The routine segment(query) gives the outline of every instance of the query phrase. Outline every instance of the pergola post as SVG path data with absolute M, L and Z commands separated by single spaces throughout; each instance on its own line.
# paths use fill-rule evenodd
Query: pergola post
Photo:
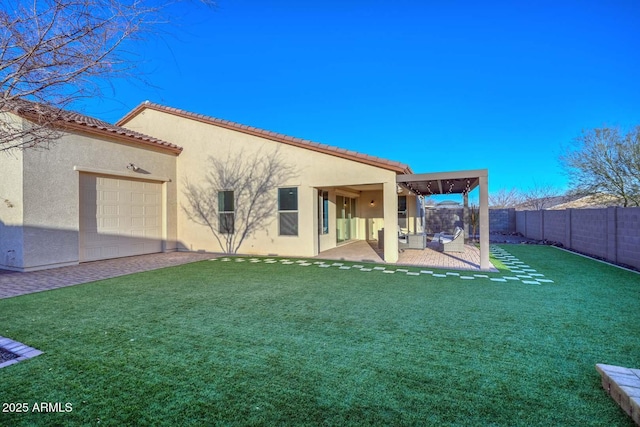
M 384 261 L 390 263 L 396 263 L 398 260 L 398 204 L 397 185 L 395 181 L 393 182 L 385 182 L 383 185 L 383 205 L 384 227 Z
M 489 256 L 489 242 L 490 238 L 489 234 L 490 230 L 489 231 L 488 186 L 488 173 L 479 176 L 479 189 L 480 193 L 479 202 L 479 211 L 480 255 L 480 266 L 481 270 L 488 270 L 492 267 Z
M 470 234 L 469 235 L 470 230 L 469 221 L 470 223 L 469 212 L 469 203 L 468 192 L 464 192 L 463 195 L 463 217 L 462 219 L 463 223 L 463 227 L 465 238 L 465 243 L 469 240 Z

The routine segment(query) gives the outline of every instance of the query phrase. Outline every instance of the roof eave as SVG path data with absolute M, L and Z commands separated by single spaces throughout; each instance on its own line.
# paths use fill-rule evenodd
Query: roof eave
M 177 109 L 164 107 L 145 101 L 136 107 L 116 123 L 117 126 L 123 126 L 134 118 L 146 109 L 149 109 L 212 125 L 239 132 L 302 148 L 345 159 L 392 171 L 398 174 L 413 174 L 411 168 L 407 165 L 397 162 L 397 164 L 382 163 L 370 158 L 353 155 L 349 155 L 346 151 L 340 152 L 324 147 L 330 147 L 328 145 L 310 142 L 304 143 L 297 141 L 298 138 L 278 134 L 274 132 L 250 127 L 246 125 L 242 125 L 238 128 L 238 124 L 227 121 L 219 120 L 214 121 L 210 118 L 206 116 L 187 112 Z
M 63 120 L 56 120 L 49 123 L 50 126 L 64 130 L 73 130 L 97 136 L 108 137 L 122 142 L 135 144 L 170 152 L 178 156 L 183 151 L 182 147 L 165 145 L 161 143 L 143 139 L 130 135 L 123 134 L 113 131 L 90 126 L 91 125 Z M 25 119 L 31 121 L 38 122 L 38 115 L 26 112 L 15 113 Z

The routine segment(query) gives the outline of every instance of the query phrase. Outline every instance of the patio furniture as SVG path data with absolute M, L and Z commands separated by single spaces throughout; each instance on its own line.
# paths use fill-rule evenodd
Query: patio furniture
M 426 248 L 427 242 L 426 234 L 420 233 L 418 234 L 412 234 L 408 235 L 408 248 L 411 249 L 417 249 L 421 250 Z
M 442 245 L 442 252 L 464 252 L 464 232 L 462 228 L 456 227 L 453 235 L 449 235 L 438 232 L 439 236 L 438 242 Z
M 398 232 L 398 247 L 400 251 L 404 251 L 404 249 L 425 249 L 427 245 L 427 236 L 422 233 L 414 234 L 410 234 L 404 233 L 399 227 Z M 378 231 L 378 249 L 384 249 L 384 228 Z

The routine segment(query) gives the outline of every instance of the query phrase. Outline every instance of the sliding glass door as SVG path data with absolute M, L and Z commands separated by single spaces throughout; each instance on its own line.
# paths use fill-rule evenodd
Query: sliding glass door
M 336 235 L 338 243 L 344 242 L 353 239 L 357 238 L 356 213 L 356 199 L 338 195 L 336 198 L 336 225 L 337 231 Z

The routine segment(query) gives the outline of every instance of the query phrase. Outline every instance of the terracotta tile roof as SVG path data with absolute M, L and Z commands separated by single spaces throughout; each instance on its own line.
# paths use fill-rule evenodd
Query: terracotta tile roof
M 35 122 L 52 126 L 63 129 L 71 130 L 114 138 L 126 142 L 156 147 L 162 149 L 178 154 L 182 151 L 182 148 L 174 144 L 137 132 L 88 116 L 75 112 L 48 106 L 30 101 L 22 100 L 3 103 L 3 110 L 12 112 L 24 118 Z
M 130 112 L 116 123 L 119 126 L 123 126 L 140 113 L 146 109 L 150 109 L 170 114 L 237 131 L 283 143 L 350 160 L 382 168 L 404 174 L 412 172 L 409 166 L 403 163 L 352 151 L 278 133 L 208 116 L 145 101 Z

